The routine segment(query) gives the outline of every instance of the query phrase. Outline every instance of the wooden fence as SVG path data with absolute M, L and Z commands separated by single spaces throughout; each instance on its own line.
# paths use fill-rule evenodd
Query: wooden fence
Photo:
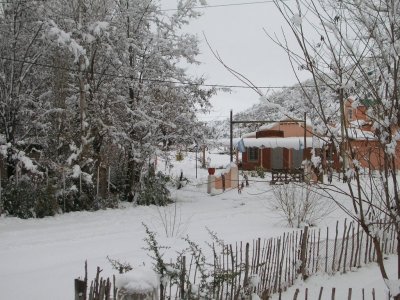
M 343 288 L 335 288 L 325 289 L 322 287 L 312 295 L 310 295 L 308 288 L 305 288 L 304 293 L 300 293 L 300 289 L 296 289 L 292 297 L 285 297 L 285 299 L 290 300 L 319 300 L 328 299 L 333 300 L 337 299 L 340 300 L 345 299 L 350 300 L 354 299 L 371 300 L 379 300 L 390 299 L 390 295 L 387 293 L 377 293 L 374 288 L 367 290 L 363 288 L 359 290 L 356 290 L 352 288 L 348 288 L 346 292 Z M 281 295 L 278 296 L 281 298 Z
M 169 280 L 164 280 L 164 284 L 160 288 L 160 299 L 184 299 L 201 297 L 201 288 L 215 299 L 244 299 L 253 293 L 257 293 L 262 299 L 269 299 L 270 295 L 277 293 L 281 293 L 294 284 L 295 280 L 300 277 L 304 279 L 317 273 L 324 273 L 333 274 L 337 272 L 345 273 L 355 268 L 359 268 L 368 263 L 376 261 L 376 256 L 371 237 L 366 235 L 357 224 L 345 220 L 342 226 L 342 231 L 339 235 L 339 221 L 332 233 L 328 227 L 324 230 L 306 228 L 302 230 L 284 234 L 280 237 L 263 240 L 258 238 L 250 243 L 240 242 L 228 245 L 223 245 L 221 252 L 214 251 L 214 255 L 206 259 L 196 254 L 181 256 L 174 265 L 179 274 Z M 380 225 L 382 251 L 384 255 L 395 253 L 397 245 L 394 227 Z

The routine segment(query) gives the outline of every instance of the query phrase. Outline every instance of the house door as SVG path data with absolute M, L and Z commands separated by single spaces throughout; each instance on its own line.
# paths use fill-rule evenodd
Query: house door
M 273 148 L 271 152 L 271 168 L 274 169 L 282 169 L 283 167 L 283 148 Z
M 293 148 L 292 153 L 292 166 L 291 166 L 293 169 L 302 167 L 301 166 L 301 164 L 303 160 L 303 150 L 294 150 Z

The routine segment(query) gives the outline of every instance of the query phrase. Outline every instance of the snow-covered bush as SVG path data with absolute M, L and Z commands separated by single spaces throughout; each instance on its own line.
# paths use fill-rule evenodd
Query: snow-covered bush
M 169 178 L 161 172 L 153 173 L 155 172 L 151 169 L 143 176 L 142 183 L 142 189 L 139 194 L 137 200 L 137 204 L 142 205 L 153 205 L 164 206 L 173 202 L 170 198 L 170 192 L 167 187 L 167 185 Z
M 291 183 L 283 185 L 276 185 L 272 187 L 273 197 L 268 202 L 269 208 L 279 213 L 290 227 L 296 227 L 298 228 L 304 225 L 312 226 L 319 220 L 328 215 L 333 209 L 333 205 L 330 203 L 317 192 L 315 187 L 302 183 Z
M 6 214 L 24 219 L 30 218 L 34 217 L 34 192 L 35 194 L 34 186 L 27 180 L 23 180 L 18 183 L 13 182 L 9 184 L 3 189 L 2 193 L 4 209 Z
M 2 194 L 4 210 L 8 215 L 14 216 L 25 219 L 35 217 L 41 218 L 47 216 L 51 216 L 58 212 L 58 204 L 54 194 L 53 187 L 49 185 L 44 185 L 42 186 L 35 184 L 26 177 L 22 177 L 18 183 L 14 182 L 10 183 L 4 187 Z
M 47 184 L 39 188 L 36 189 L 35 210 L 34 208 L 35 213 L 35 217 L 40 218 L 42 218 L 46 216 L 54 216 L 59 210 L 59 206 L 57 200 L 55 196 L 55 188 L 53 185 Z

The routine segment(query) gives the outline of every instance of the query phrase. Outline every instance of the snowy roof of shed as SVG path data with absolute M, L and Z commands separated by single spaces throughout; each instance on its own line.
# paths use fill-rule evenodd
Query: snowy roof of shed
M 299 122 L 291 120 L 292 119 L 285 119 L 272 123 L 270 123 L 260 126 L 258 130 L 256 131 L 244 134 L 243 135 L 244 138 L 256 137 L 256 132 L 270 130 L 274 128 L 275 126 L 279 126 L 282 122 L 282 124 L 287 123 L 291 123 L 295 124 L 298 123 L 298 124 L 303 126 L 303 124 L 300 120 Z M 311 121 L 307 119 L 306 122 L 306 126 L 308 127 L 312 127 L 312 125 Z
M 245 147 L 270 148 L 283 148 L 299 150 L 304 148 L 304 137 L 290 137 L 282 138 L 270 137 L 265 138 L 256 138 L 258 139 L 250 138 L 244 138 L 243 140 Z M 314 148 L 321 148 L 323 143 L 321 139 L 310 137 L 306 137 L 307 148 L 313 147 Z

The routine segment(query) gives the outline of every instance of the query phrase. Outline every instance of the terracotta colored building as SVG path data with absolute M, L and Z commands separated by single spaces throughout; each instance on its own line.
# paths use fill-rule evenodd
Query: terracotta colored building
M 348 133 L 348 143 L 346 143 L 346 148 L 351 147 L 354 151 L 355 155 L 354 159 L 358 161 L 361 168 L 376 170 L 382 169 L 384 164 L 384 153 L 381 145 L 374 133 L 372 127 L 372 123 L 366 113 L 369 107 L 373 106 L 373 101 L 368 99 L 359 101 L 356 107 L 353 99 L 350 98 L 346 100 L 344 107 L 345 111 L 345 122 Z M 339 161 L 338 154 L 327 144 L 325 148 L 326 150 L 323 154 L 323 161 L 325 162 L 331 159 L 336 170 L 340 170 L 341 167 Z M 400 145 L 398 142 L 395 150 L 396 156 L 395 161 L 397 166 L 400 166 Z M 351 161 L 347 164 L 352 165 Z
M 259 131 L 253 132 L 245 135 L 243 139 L 245 150 L 242 154 L 242 170 L 253 170 L 261 166 L 264 170 L 278 169 L 295 169 L 300 168 L 305 157 L 310 157 L 313 144 L 312 129 L 310 125 L 304 126 L 304 122 L 295 122 L 288 120 L 285 120 L 261 127 Z

